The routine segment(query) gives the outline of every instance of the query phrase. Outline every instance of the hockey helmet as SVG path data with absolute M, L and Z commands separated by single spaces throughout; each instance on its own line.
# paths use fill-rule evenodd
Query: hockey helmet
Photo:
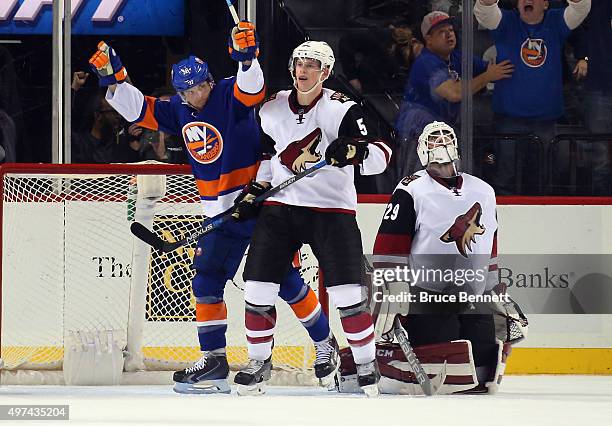
M 212 83 L 214 82 L 212 75 L 209 71 L 208 64 L 196 56 L 192 55 L 173 65 L 171 73 L 172 85 L 178 93 L 183 92 L 196 86 L 205 81 Z
M 452 127 L 443 122 L 435 121 L 426 125 L 418 140 L 417 151 L 422 166 L 426 167 L 431 163 L 438 163 L 440 164 L 451 163 L 459 159 L 459 153 L 456 135 Z
M 306 59 L 306 58 L 318 60 L 321 64 L 321 71 L 328 67 L 329 71 L 329 74 L 331 74 L 335 61 L 333 50 L 326 42 L 320 41 L 305 41 L 294 49 L 291 56 L 288 67 L 295 86 L 297 87 L 297 84 L 294 72 L 295 70 L 295 63 L 296 59 Z M 320 81 L 321 83 L 328 77 L 326 77 Z

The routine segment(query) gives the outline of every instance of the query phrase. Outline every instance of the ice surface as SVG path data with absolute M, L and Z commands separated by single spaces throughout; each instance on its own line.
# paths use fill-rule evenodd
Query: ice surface
M 376 399 L 368 399 L 363 395 L 348 395 L 307 387 L 269 387 L 266 395 L 258 397 L 238 397 L 233 389 L 232 395 L 178 395 L 168 386 L 71 387 L 65 386 L 0 386 L 0 404 L 70 404 L 70 425 L 139 424 L 265 425 L 270 426 L 326 425 L 335 426 L 377 425 L 444 426 L 559 425 L 586 426 L 611 424 L 612 414 L 612 376 L 506 376 L 503 381 L 500 392 L 496 395 L 416 397 L 386 395 Z M 28 423 L 20 420 L 19 425 Z

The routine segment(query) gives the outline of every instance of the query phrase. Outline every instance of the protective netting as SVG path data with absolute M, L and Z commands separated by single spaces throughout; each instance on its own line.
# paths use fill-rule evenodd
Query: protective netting
M 135 178 L 129 174 L 108 174 L 105 168 L 105 175 L 97 174 L 8 173 L 3 175 L 2 301 L 1 355 L 8 369 L 57 369 L 62 367 L 64 338 L 73 330 L 91 331 L 112 329 L 126 347 L 128 339 L 128 321 L 133 315 L 144 316 L 141 350 L 146 368 L 152 370 L 183 368 L 200 357 L 195 324 L 195 304 L 190 285 L 194 271 L 190 267 L 195 245 L 187 246 L 170 253 L 162 254 L 152 250 L 148 257 L 146 282 L 133 282 L 132 259 L 135 242 L 128 228 L 134 215 Z M 201 208 L 192 175 L 166 174 L 166 195 L 154 205 L 153 230 L 169 241 L 177 240 L 202 224 Z M 301 371 L 311 368 L 314 350 L 306 332 L 285 303 L 281 301 L 277 304 L 278 316 L 273 359 L 275 367 Z M 242 264 L 236 278 L 226 286 L 225 298 L 228 306 L 228 358 L 234 369 L 247 362 L 244 315 Z M 301 253 L 303 278 L 317 291 L 318 271 L 313 255 L 308 251 Z M 130 297 L 130 286 L 142 286 L 145 299 L 145 313 L 135 311 L 136 304 Z M 140 173 L 152 173 L 144 165 Z M 140 348 L 128 348 L 132 353 Z

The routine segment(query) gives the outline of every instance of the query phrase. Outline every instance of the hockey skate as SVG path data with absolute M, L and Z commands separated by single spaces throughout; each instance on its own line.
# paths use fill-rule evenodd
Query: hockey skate
M 319 385 L 328 388 L 334 383 L 334 377 L 339 367 L 339 348 L 336 340 L 332 333 L 330 336 L 321 342 L 314 342 L 316 353 L 316 357 L 314 363 L 315 376 L 319 379 Z
M 265 382 L 271 379 L 272 361 L 271 363 L 271 357 L 264 361 L 251 359 L 246 367 L 236 374 L 234 381 L 238 386 L 237 391 L 239 395 L 261 395 L 265 393 Z
M 229 366 L 225 355 L 217 355 L 207 352 L 191 367 L 174 373 L 173 378 L 175 384 L 173 390 L 178 393 L 194 393 L 198 394 L 219 393 L 224 393 L 229 394 L 231 391 L 227 380 L 229 373 Z
M 357 364 L 357 379 L 359 387 L 363 390 L 367 397 L 377 397 L 379 393 L 378 383 L 380 379 L 380 375 L 376 361 L 375 360 L 368 363 L 362 364 Z

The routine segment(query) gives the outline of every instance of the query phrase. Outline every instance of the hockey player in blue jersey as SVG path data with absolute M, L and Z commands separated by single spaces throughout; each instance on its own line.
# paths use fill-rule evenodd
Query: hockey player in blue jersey
M 257 59 L 259 45 L 254 26 L 244 20 L 234 27 L 229 38 L 229 51 L 232 58 L 239 62 L 237 76 L 215 82 L 206 62 L 193 55 L 172 66 L 172 83 L 178 94 L 167 101 L 145 96 L 136 88 L 125 81 L 127 73 L 115 51 L 102 42 L 90 60 L 92 67 L 99 77 L 101 86 L 108 86 L 106 100 L 127 120 L 147 128 L 181 136 L 186 146 L 205 216 L 214 217 L 226 211 L 243 198 L 262 194 L 267 189 L 254 182 L 262 154 L 254 108 L 264 97 L 264 77 Z M 242 221 L 228 221 L 216 231 L 199 239 L 193 262 L 196 273 L 191 284 L 196 301 L 196 321 L 202 357 L 192 367 L 174 373 L 175 391 L 183 393 L 230 393 L 227 381 L 229 370 L 226 353 L 227 309 L 223 299 L 225 283 L 235 275 L 249 242 L 255 223 L 256 209 L 250 212 L 241 212 Z M 312 289 L 304 284 L 297 269 L 292 267 L 285 278 L 285 285 L 281 297 L 289 304 L 315 343 L 316 354 L 315 371 L 324 386 L 330 384 L 338 364 L 337 345 L 329 328 L 328 321 Z

